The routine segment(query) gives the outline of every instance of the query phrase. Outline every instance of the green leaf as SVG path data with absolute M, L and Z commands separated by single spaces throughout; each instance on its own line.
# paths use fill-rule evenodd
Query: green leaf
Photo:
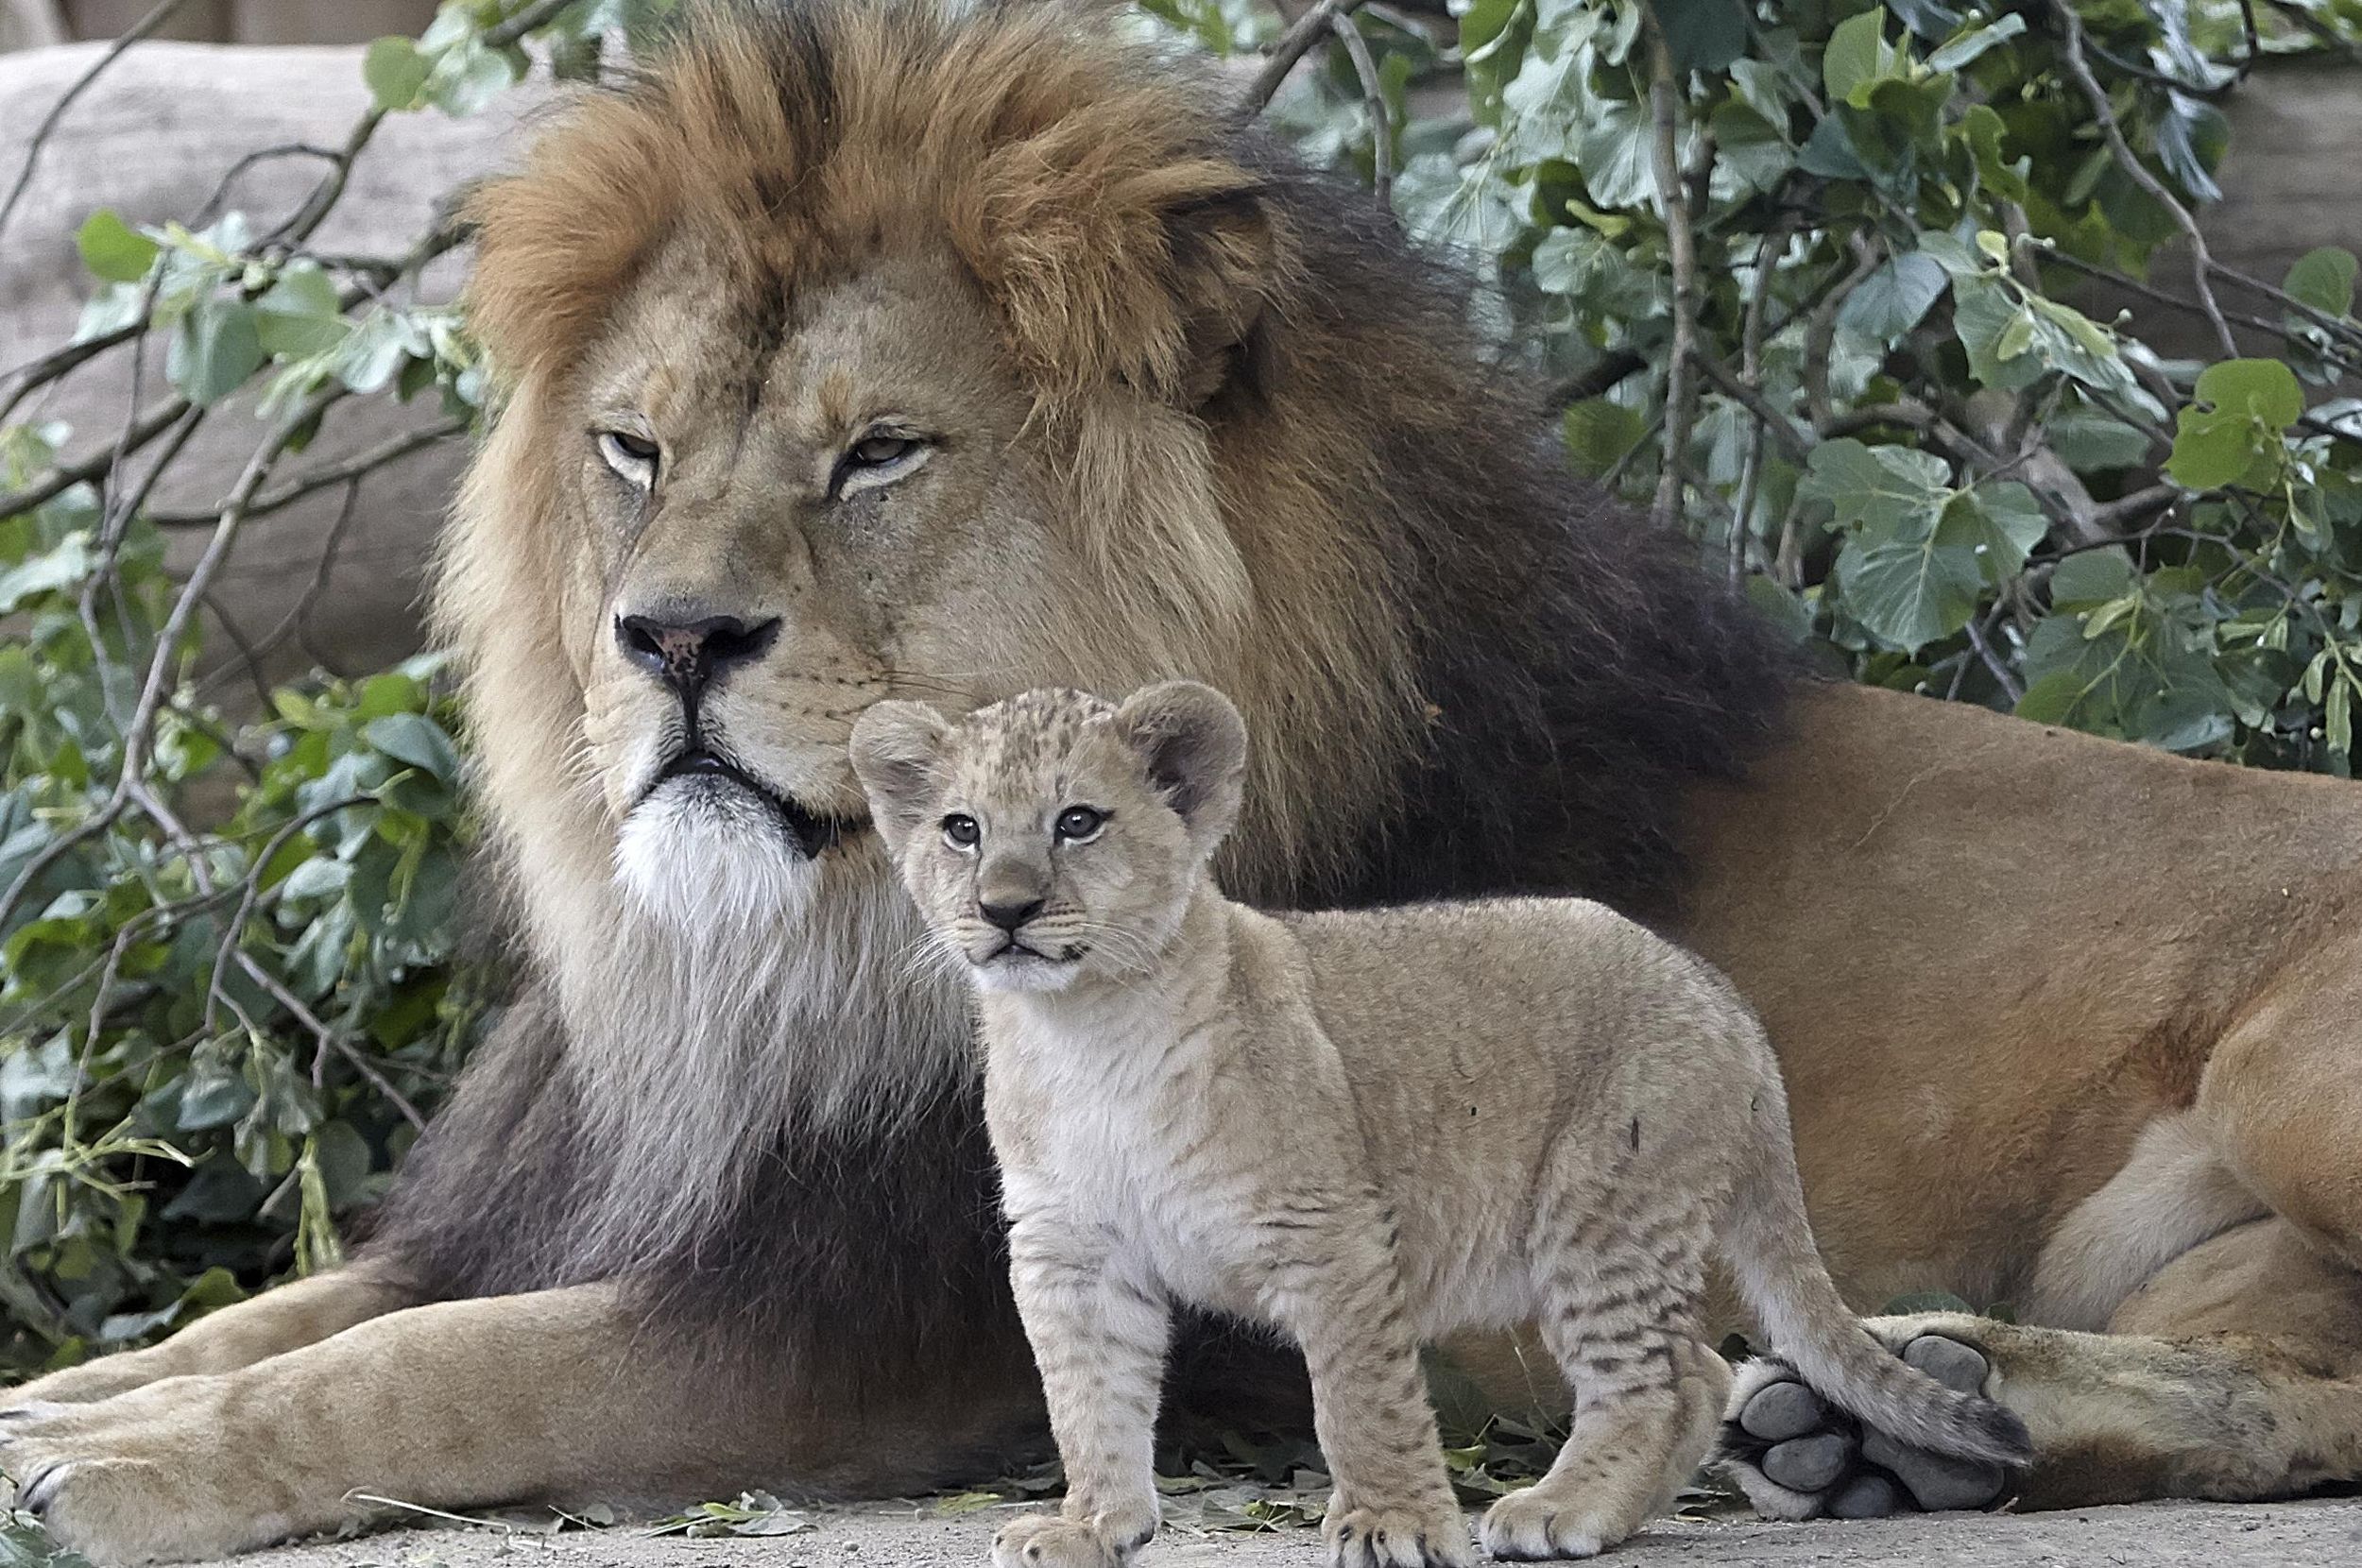
M 1949 284 L 1948 274 L 1931 256 L 1913 250 L 1894 256 L 1865 278 L 1847 298 L 1839 315 L 1840 324 L 1875 339 L 1891 340 L 1900 338 L 1920 322 Z
M 32 598 L 80 585 L 89 576 L 96 564 L 90 533 L 78 530 L 64 537 L 56 545 L 19 561 L 0 574 L 0 615 L 11 614 Z
M 431 63 L 411 38 L 395 36 L 378 38 L 367 47 L 362 72 L 377 108 L 395 112 L 415 108 L 430 75 Z
M 2061 609 L 2091 607 L 2111 601 L 2130 589 L 2138 580 L 2137 571 L 2128 554 L 2118 545 L 2080 552 L 2061 560 L 2052 571 L 2049 586 L 2052 605 Z
M 1684 0 L 1679 4 L 1659 8 L 1656 12 L 1666 44 L 1677 69 L 1683 72 L 1723 70 L 1746 50 L 1750 7 L 1741 0 Z
M 1891 73 L 1896 51 L 1883 38 L 1884 9 L 1876 6 L 1836 26 L 1823 52 L 1823 80 L 1830 100 L 1852 103 L 1857 108 L 1869 108 L 1871 88 Z
M 1922 538 L 1877 539 L 1867 534 L 1848 540 L 1839 554 L 1834 572 L 1848 612 L 1881 641 L 1909 653 L 1962 629 L 1977 609 L 1984 578 L 1972 541 L 1941 528 Z
M 2015 482 L 1989 482 L 1954 496 L 1945 508 L 1943 526 L 1954 538 L 1968 541 L 1988 587 L 1996 588 L 2016 576 L 2032 550 L 2048 535 L 2048 520 L 2025 486 Z
M 398 713 L 369 720 L 362 732 L 370 744 L 397 760 L 418 768 L 447 783 L 458 777 L 459 762 L 456 752 L 439 725 L 422 714 Z
M 2194 403 L 2178 411 L 2176 438 L 2166 467 L 2175 483 L 2192 490 L 2213 490 L 2237 485 L 2262 488 L 2286 459 L 2283 433 L 2304 413 L 2303 394 L 2292 371 L 2278 360 L 2245 359 L 2221 362 L 2209 367 L 2198 378 Z
M 1807 473 L 1797 493 L 1805 499 L 1828 501 L 1841 524 L 1864 524 L 1889 532 L 1909 528 L 1931 529 L 1948 490 L 1949 470 L 1942 459 L 1922 451 L 1890 446 L 1872 447 L 1849 437 L 1824 442 L 1809 453 Z
M 1975 60 L 1993 48 L 2026 32 L 2027 25 L 2023 14 L 2012 12 L 1985 26 L 1955 39 L 1929 55 L 1926 62 L 1930 69 L 1939 72 L 1952 72 Z
M 101 208 L 87 218 L 77 232 L 77 246 L 88 269 L 98 278 L 111 282 L 129 283 L 144 281 L 162 249 L 154 241 L 129 229 L 113 211 Z
M 301 358 L 326 353 L 334 349 L 349 329 L 341 314 L 335 286 L 317 264 L 305 262 L 289 266 L 270 288 L 255 301 L 258 335 L 264 350 L 274 357 Z
M 1604 398 L 1591 398 L 1568 405 L 1563 418 L 1566 446 L 1578 470 L 1594 479 L 1603 476 L 1647 436 L 1648 423 L 1637 411 Z
M 176 326 L 166 358 L 166 375 L 174 386 L 194 404 L 211 406 L 242 385 L 262 363 L 265 357 L 254 307 L 242 300 L 224 296 L 201 299 Z
M 2314 309 L 2331 316 L 2343 317 L 2351 314 L 2354 302 L 2357 259 L 2352 251 L 2335 246 L 2310 250 L 2291 266 L 2283 284 L 2285 292 Z

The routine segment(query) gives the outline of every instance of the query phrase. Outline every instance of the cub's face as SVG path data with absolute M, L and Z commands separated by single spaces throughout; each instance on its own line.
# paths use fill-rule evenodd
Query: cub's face
M 1244 730 L 1234 707 L 1217 691 L 1190 682 L 1146 688 L 1121 706 L 1069 690 L 1030 690 L 951 723 L 922 704 L 887 703 L 871 709 L 856 728 L 850 754 L 881 831 L 935 941 L 987 989 L 1058 991 L 1088 976 L 1122 981 L 1151 970 L 1172 940 L 1207 861 L 1235 820 L 1245 755 Z

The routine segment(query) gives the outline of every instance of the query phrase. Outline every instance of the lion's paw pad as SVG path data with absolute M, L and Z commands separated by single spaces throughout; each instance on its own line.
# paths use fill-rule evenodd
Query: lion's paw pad
M 1735 1384 L 1719 1458 L 1762 1516 L 1784 1519 L 1878 1517 L 1897 1511 L 1978 1509 L 1994 1507 L 2007 1495 L 2011 1478 L 2005 1466 L 1988 1461 L 1957 1459 L 1909 1447 L 1834 1408 L 1781 1360 L 1764 1357 L 1741 1367 Z M 1945 1386 L 1963 1392 L 1981 1392 L 1991 1370 L 1987 1358 L 1977 1348 L 1943 1334 L 1920 1334 L 1902 1348 L 1900 1357 Z
M 1325 1521 L 1323 1532 L 1337 1568 L 1464 1568 L 1473 1559 L 1465 1519 L 1455 1505 L 1441 1504 L 1429 1508 L 1364 1507 L 1331 1513 Z

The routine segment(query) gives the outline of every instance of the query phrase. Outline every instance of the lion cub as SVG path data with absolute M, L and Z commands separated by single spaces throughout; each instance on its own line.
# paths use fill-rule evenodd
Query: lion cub
M 1207 868 L 1240 808 L 1247 736 L 1236 708 L 1211 688 L 1172 682 L 1113 704 L 1071 690 L 1032 690 L 951 723 L 921 704 L 881 703 L 856 725 L 851 755 L 883 838 L 938 943 L 979 986 L 988 1127 L 1002 1170 L 1015 1295 L 1036 1356 L 1070 1487 L 1060 1515 L 1018 1518 L 999 1534 L 995 1562 L 1050 1567 L 1121 1563 L 1156 1529 L 1151 1439 L 1173 1304 L 1190 1304 L 1276 1327 L 1303 1347 L 1334 1488 L 1324 1532 L 1337 1561 L 1407 1568 L 1468 1560 L 1468 1535 L 1442 1458 L 1417 1353 L 1423 1338 L 1533 1320 L 1576 1396 L 1571 1440 L 1544 1480 L 1492 1506 L 1481 1535 L 1500 1558 L 1588 1557 L 1664 1508 L 1708 1451 L 1730 1375 L 1695 1323 L 1710 1246 L 1719 1248 L 1773 1345 L 1845 1409 L 1914 1443 L 1950 1455 L 2014 1461 L 2027 1454 L 2025 1428 L 2001 1406 L 1945 1389 L 1875 1345 L 1839 1299 L 1807 1230 L 1782 1082 L 1761 1028 L 1726 981 L 1704 963 L 1596 903 L 1526 898 L 1338 913 L 1266 915 L 1224 899 Z

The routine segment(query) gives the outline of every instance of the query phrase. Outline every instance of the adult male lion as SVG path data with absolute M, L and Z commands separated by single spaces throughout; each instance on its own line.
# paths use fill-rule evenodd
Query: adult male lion
M 2362 802 L 2347 785 L 2209 767 L 1922 700 L 1814 687 L 1772 713 L 1789 676 L 1754 624 L 1687 574 L 1683 554 L 1563 477 L 1532 389 L 1479 361 L 1453 290 L 1365 212 L 1228 120 L 1215 89 L 1068 4 L 811 3 L 701 21 L 644 80 L 576 102 L 518 176 L 488 191 L 474 311 L 510 390 L 460 506 L 439 597 L 443 626 L 466 656 L 483 787 L 526 980 L 354 1264 L 23 1390 L 0 1458 L 62 1538 L 108 1560 L 219 1553 L 337 1522 L 355 1490 L 436 1506 L 772 1489 L 879 1492 L 984 1472 L 1037 1433 L 1031 1371 L 1001 1293 L 960 1006 L 905 957 L 910 932 L 840 753 L 853 713 L 889 693 L 959 704 L 1048 679 L 1106 688 L 1183 673 L 1226 686 L 1268 737 L 1229 876 L 1250 896 L 1309 900 L 1580 886 L 1656 913 L 1732 971 L 1782 1042 L 1815 1218 L 1833 1268 L 1858 1304 L 1924 1287 L 2018 1301 L 2034 1328 L 1947 1318 L 1882 1325 L 1897 1346 L 1932 1324 L 1982 1349 L 2043 1449 L 2032 1497 L 2267 1496 L 2362 1469 L 2362 1078 L 2352 1056 Z

